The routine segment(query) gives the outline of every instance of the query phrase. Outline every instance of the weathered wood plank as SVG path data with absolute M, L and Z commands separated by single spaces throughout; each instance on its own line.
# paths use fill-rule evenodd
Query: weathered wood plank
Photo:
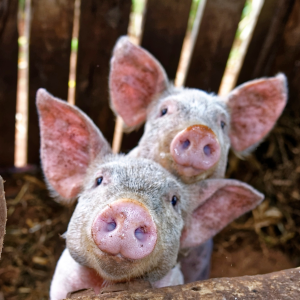
M 264 4 L 262 8 L 250 43 L 239 75 L 237 81 L 237 85 L 238 85 L 252 79 L 264 76 L 270 75 L 270 69 L 277 52 L 286 22 L 293 6 L 295 0 L 265 0 Z
M 5 232 L 7 215 L 7 211 L 5 197 L 3 184 L 3 180 L 1 176 L 0 177 L 0 260 L 2 251 L 3 243 Z
M 0 133 L 0 167 L 12 167 L 14 163 L 15 125 L 16 101 L 17 80 L 18 68 L 18 35 L 17 22 L 18 0 L 0 0 Z
M 105 0 L 101 1 L 85 0 L 81 2 L 81 11 L 79 37 L 77 72 L 77 78 L 75 104 L 88 114 L 100 129 L 110 143 L 113 137 L 115 118 L 109 106 L 108 83 L 109 63 L 113 47 L 118 37 L 127 33 L 131 4 L 131 0 Z
M 78 294 L 74 294 L 68 299 L 87 300 L 97 300 L 140 299 L 176 299 L 180 300 L 191 299 L 212 300 L 235 299 L 254 299 L 258 300 L 273 299 L 300 299 L 300 268 L 295 268 L 263 275 L 248 276 L 229 278 L 216 278 L 183 285 L 154 289 L 143 289 L 139 291 L 131 290 L 127 290 L 119 292 L 113 292 L 102 294 L 98 296 L 89 289 L 84 296 L 84 291 Z
M 289 90 L 289 100 L 287 106 L 287 108 L 291 111 L 297 112 L 299 117 L 300 113 L 300 1 L 295 1 L 294 5 L 286 25 L 284 29 L 283 36 L 279 44 L 279 49 L 273 64 L 271 68 L 270 75 L 274 74 L 280 71 L 285 73 L 288 78 Z
M 208 91 L 218 92 L 219 87 L 221 82 L 228 58 L 230 52 L 241 15 L 246 0 L 233 0 L 229 1 L 219 0 L 207 0 L 202 17 L 198 33 L 190 62 L 189 70 L 187 74 L 185 86 L 199 88 Z
M 53 0 L 32 0 L 32 11 L 29 52 L 29 106 L 28 139 L 28 163 L 35 164 L 39 164 L 39 134 L 38 121 L 35 103 L 36 90 L 41 87 L 45 88 L 55 96 L 66 100 L 68 92 L 68 84 L 71 44 L 73 24 L 74 4 L 74 0 L 59 0 L 54 2 Z
M 171 80 L 175 79 L 184 38 L 186 33 L 192 0 L 147 0 L 146 13 L 144 21 L 144 28 L 141 42 L 141 46 L 148 50 L 152 54 L 154 55 L 163 66 Z

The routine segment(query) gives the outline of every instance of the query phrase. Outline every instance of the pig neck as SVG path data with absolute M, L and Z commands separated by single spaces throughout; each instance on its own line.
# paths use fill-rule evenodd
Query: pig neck
M 99 294 L 102 288 L 110 286 L 114 284 L 113 282 L 107 281 L 102 278 L 94 269 L 84 266 L 78 263 L 74 260 L 70 254 L 68 249 L 65 249 L 60 258 L 56 267 L 55 273 L 51 285 L 50 292 L 51 300 L 56 300 L 60 299 L 65 298 L 68 292 L 72 292 L 77 291 L 83 289 L 92 288 L 96 294 Z M 180 265 L 178 264 L 172 269 L 171 269 L 167 275 L 158 281 L 150 283 L 154 287 L 161 287 L 174 285 L 183 284 L 183 277 L 180 270 Z

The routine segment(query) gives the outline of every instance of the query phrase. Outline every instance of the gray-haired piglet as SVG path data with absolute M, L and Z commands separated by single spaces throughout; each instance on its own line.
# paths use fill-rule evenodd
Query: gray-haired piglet
M 198 245 L 209 239 L 231 221 L 242 214 L 258 205 L 264 196 L 248 185 L 235 180 L 223 179 L 207 180 L 187 186 L 179 181 L 165 169 L 151 160 L 112 154 L 110 147 L 99 130 L 85 114 L 77 108 L 54 97 L 41 88 L 37 94 L 37 104 L 39 116 L 41 139 L 41 157 L 43 170 L 50 190 L 62 203 L 69 204 L 78 197 L 78 204 L 70 221 L 66 235 L 67 248 L 63 253 L 57 265 L 51 286 L 50 295 L 52 300 L 61 299 L 70 291 L 91 287 L 98 292 L 104 282 L 120 282 L 141 278 L 149 281 L 156 287 L 184 283 L 177 261 L 179 249 Z
M 238 154 L 246 154 L 256 147 L 261 140 L 269 133 L 284 109 L 287 99 L 287 88 L 286 77 L 282 74 L 273 77 L 250 81 L 234 89 L 228 96 L 224 98 L 196 89 L 174 87 L 169 81 L 165 71 L 159 62 L 148 52 L 144 49 L 131 43 L 127 37 L 121 37 L 116 43 L 111 61 L 109 84 L 112 110 L 121 117 L 129 130 L 138 126 L 146 121 L 144 133 L 137 147 L 130 152 L 128 156 L 148 158 L 159 163 L 183 182 L 190 184 L 208 178 L 224 178 L 230 146 Z M 192 250 L 185 251 L 186 258 L 181 259 L 181 264 L 186 282 L 207 278 L 209 269 L 209 259 L 213 241 L 208 241 L 201 246 Z
M 230 145 L 236 153 L 242 154 L 251 150 L 269 133 L 284 109 L 287 99 L 287 88 L 286 77 L 282 74 L 273 77 L 250 81 L 236 88 L 226 98 L 221 98 L 213 94 L 209 94 L 198 89 L 181 88 L 175 87 L 169 82 L 165 71 L 158 61 L 148 52 L 144 49 L 131 43 L 127 37 L 121 37 L 116 43 L 111 60 L 109 82 L 111 105 L 115 113 L 121 116 L 127 126 L 133 128 L 138 126 L 146 121 L 144 133 L 138 145 L 129 155 L 149 158 L 157 162 L 186 183 L 192 183 L 209 177 L 214 178 L 224 177 Z

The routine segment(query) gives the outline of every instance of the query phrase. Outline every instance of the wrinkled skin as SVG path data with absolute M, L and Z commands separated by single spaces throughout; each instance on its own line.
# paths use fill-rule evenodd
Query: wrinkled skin
M 41 156 L 44 174 L 50 190 L 63 204 L 69 204 L 78 197 L 78 203 L 68 227 L 66 235 L 67 250 L 62 254 L 57 266 L 51 287 L 51 299 L 59 299 L 74 289 L 89 287 L 99 290 L 105 284 L 142 278 L 149 281 L 156 287 L 183 283 L 177 259 L 180 248 L 185 249 L 209 243 L 209 239 L 234 219 L 258 205 L 264 196 L 251 187 L 236 180 L 222 179 L 205 180 L 198 183 L 187 185 L 180 182 L 165 169 L 151 160 L 111 154 L 111 149 L 101 133 L 87 116 L 77 108 L 55 98 L 44 90 L 40 89 L 37 94 L 37 100 L 41 137 Z
M 116 115 L 122 116 L 127 132 L 145 123 L 145 131 L 137 147 L 130 152 L 128 156 L 148 158 L 159 163 L 184 183 L 191 184 L 209 178 L 224 178 L 230 146 L 239 155 L 247 154 L 257 146 L 270 131 L 283 111 L 287 100 L 287 87 L 286 78 L 282 73 L 274 77 L 250 81 L 236 88 L 226 97 L 222 98 L 197 89 L 178 88 L 170 84 L 165 71 L 158 61 L 148 52 L 140 47 L 131 44 L 127 37 L 121 37 L 117 42 L 113 51 L 109 81 L 111 105 Z M 211 246 L 211 240 L 193 249 L 182 249 L 181 263 L 186 282 L 207 278 L 209 273 Z M 193 265 L 197 267 L 191 269 Z

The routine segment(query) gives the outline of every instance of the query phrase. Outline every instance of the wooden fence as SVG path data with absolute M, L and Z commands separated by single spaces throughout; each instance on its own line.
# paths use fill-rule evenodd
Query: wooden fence
M 77 80 L 75 95 L 75 103 L 92 118 L 110 142 L 112 141 L 115 119 L 108 105 L 108 80 L 109 62 L 113 46 L 119 36 L 127 33 L 132 0 L 81 0 L 81 8 L 77 68 L 76 73 Z M 35 104 L 35 95 L 38 88 L 43 87 L 54 95 L 67 100 L 74 7 L 74 0 L 32 0 L 29 51 L 29 88 L 28 163 L 39 164 L 39 135 L 38 122 Z M 290 95 L 288 111 L 300 111 L 300 0 L 265 0 L 261 10 L 243 63 L 237 81 L 237 85 L 253 78 L 273 75 L 282 70 L 288 77 Z M 220 85 L 244 5 L 246 0 L 202 0 L 203 9 L 194 43 L 194 48 L 186 75 L 186 86 L 199 88 L 217 93 Z M 0 167 L 8 167 L 14 165 L 16 98 L 18 63 L 18 39 L 17 22 L 18 0 L 0 0 Z M 175 76 L 187 27 L 192 0 L 147 0 L 141 45 L 150 51 L 163 64 L 171 80 Z M 123 150 L 130 149 L 135 145 L 141 134 L 141 130 L 123 138 Z

